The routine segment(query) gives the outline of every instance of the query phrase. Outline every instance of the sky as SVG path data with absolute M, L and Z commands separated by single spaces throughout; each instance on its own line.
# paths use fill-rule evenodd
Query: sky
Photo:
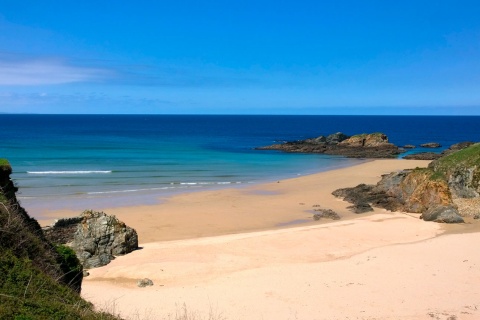
M 127 1 L 83 0 L 41 1 L 1 0 L 0 5 L 0 113 L 129 114 L 278 114 L 393 115 L 480 115 L 480 2 L 460 0 L 450 1 L 403 0 L 269 1 L 265 0 L 223 1 Z

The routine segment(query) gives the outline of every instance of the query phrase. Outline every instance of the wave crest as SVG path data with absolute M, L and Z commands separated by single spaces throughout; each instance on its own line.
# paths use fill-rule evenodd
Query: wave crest
M 80 170 L 76 171 L 27 171 L 27 174 L 49 175 L 62 175 L 81 174 L 105 174 L 112 173 L 112 171 L 110 170 L 93 170 L 85 171 Z

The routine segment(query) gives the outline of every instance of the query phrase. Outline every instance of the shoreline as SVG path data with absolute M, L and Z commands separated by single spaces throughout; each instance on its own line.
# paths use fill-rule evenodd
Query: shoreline
M 360 183 L 375 184 L 383 174 L 402 169 L 426 166 L 431 161 L 417 160 L 385 159 L 365 161 L 356 165 L 272 182 L 256 184 L 240 187 L 230 187 L 208 190 L 202 190 L 177 194 L 157 199 L 158 203 L 154 204 L 104 208 L 100 210 L 110 215 L 114 215 L 137 231 L 140 243 L 193 238 L 302 226 L 313 224 L 331 223 L 331 220 L 313 221 L 314 209 L 318 207 L 336 211 L 344 220 L 359 217 L 346 208 L 350 204 L 334 197 L 331 192 L 339 188 L 355 186 Z M 56 210 L 44 214 L 46 219 L 39 219 L 40 225 L 48 225 L 56 219 L 77 216 L 82 211 L 68 210 Z M 372 215 L 385 210 L 376 208 Z
M 139 207 L 160 205 L 164 200 L 180 195 L 191 194 L 200 192 L 217 191 L 227 189 L 242 189 L 275 182 L 279 180 L 287 180 L 319 173 L 351 167 L 367 162 L 372 161 L 371 159 L 351 159 L 339 157 L 339 161 L 336 165 L 329 164 L 325 167 L 312 172 L 310 168 L 308 171 L 300 170 L 296 173 L 278 173 L 273 177 L 258 177 L 252 180 L 238 181 L 235 182 L 187 183 L 180 187 L 162 187 L 149 189 L 109 191 L 101 192 L 96 192 L 92 195 L 88 194 L 83 194 L 55 197 L 51 196 L 43 197 L 33 197 L 23 198 L 20 195 L 19 199 L 30 214 L 42 223 L 42 225 L 51 223 L 53 219 L 48 219 L 48 215 L 58 217 L 58 214 L 52 214 L 52 212 L 67 212 L 70 217 L 73 211 L 78 212 L 78 215 L 85 210 L 90 209 L 98 211 L 104 211 L 124 207 Z
M 104 267 L 89 270 L 90 274 L 83 282 L 82 295 L 100 309 L 119 314 L 126 319 L 175 319 L 179 314 L 197 318 L 228 319 L 387 319 L 457 319 L 477 319 L 480 315 L 479 295 L 474 279 L 480 278 L 480 259 L 474 246 L 463 244 L 480 242 L 480 232 L 460 233 L 461 229 L 418 219 L 418 215 L 392 212 L 376 208 L 373 213 L 357 215 L 348 211 L 349 204 L 330 195 L 334 189 L 365 183 L 376 183 L 382 174 L 397 170 L 427 165 L 430 161 L 400 160 L 372 160 L 359 165 L 240 189 L 225 189 L 178 195 L 167 199 L 160 205 L 107 210 L 138 230 L 141 249 L 116 259 Z M 320 222 L 312 220 L 314 205 L 336 210 L 343 220 Z M 136 287 L 136 280 L 150 278 L 155 285 L 145 288 Z M 301 218 L 309 222 L 280 227 L 278 223 Z

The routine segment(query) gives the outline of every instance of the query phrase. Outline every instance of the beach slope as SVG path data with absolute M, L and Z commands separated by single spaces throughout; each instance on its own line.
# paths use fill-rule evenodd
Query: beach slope
M 188 312 L 192 318 L 235 319 L 475 319 L 479 317 L 480 297 L 476 285 L 480 279 L 480 257 L 472 243 L 478 243 L 480 232 L 445 234 L 445 227 L 440 224 L 422 221 L 415 215 L 377 210 L 372 214 L 359 216 L 348 212 L 348 204 L 333 197 L 330 192 L 338 188 L 377 182 L 382 174 L 401 169 L 428 165 L 427 161 L 375 160 L 352 167 L 246 188 L 209 191 L 175 196 L 158 205 L 132 208 L 117 208 L 110 211 L 138 230 L 142 249 L 118 258 L 106 266 L 91 270 L 83 285 L 82 295 L 100 308 L 105 308 L 132 319 L 175 319 L 179 313 Z M 311 218 L 314 207 L 335 209 L 343 220 L 328 223 L 314 222 Z M 153 287 L 137 288 L 136 281 L 143 278 L 153 279 Z

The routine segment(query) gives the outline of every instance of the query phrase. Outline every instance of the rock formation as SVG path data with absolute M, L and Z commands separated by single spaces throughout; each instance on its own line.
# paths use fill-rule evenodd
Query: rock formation
M 385 134 L 381 133 L 363 134 L 357 135 L 350 137 L 340 132 L 327 136 L 320 136 L 315 138 L 297 141 L 288 142 L 281 144 L 276 144 L 269 146 L 257 148 L 259 150 L 278 150 L 286 152 L 305 153 L 318 153 L 334 155 L 339 155 L 352 158 L 391 158 L 395 157 L 403 151 L 393 144 L 389 143 L 388 138 Z
M 428 142 L 430 143 L 425 143 L 420 145 L 421 147 L 426 148 L 439 148 L 442 146 L 438 143 L 434 142 Z
M 394 211 L 403 211 L 415 213 L 422 213 L 421 217 L 427 221 L 454 223 L 463 222 L 461 215 L 467 215 L 463 212 L 459 212 L 455 204 L 455 198 L 478 198 L 480 194 L 480 144 L 474 144 L 462 149 L 467 144 L 455 145 L 450 150 L 459 150 L 446 152 L 441 158 L 432 162 L 428 168 L 405 170 L 384 175 L 376 185 L 368 185 L 362 184 L 352 188 L 346 188 L 333 191 L 334 195 L 354 204 L 353 210 L 358 213 L 358 208 L 368 208 L 368 204 Z
M 442 151 L 441 153 L 429 152 L 423 152 L 411 154 L 405 156 L 402 158 L 406 159 L 411 160 L 409 159 L 416 160 L 436 160 L 444 156 L 452 153 L 466 148 L 475 143 L 471 142 L 461 142 L 451 146 L 447 149 Z M 406 148 L 407 146 L 403 147 Z
M 83 212 L 80 217 L 59 220 L 53 225 L 45 230 L 46 234 L 51 238 L 61 243 L 67 244 L 75 251 L 80 261 L 86 269 L 102 266 L 107 264 L 117 256 L 126 254 L 138 249 L 138 237 L 136 231 L 117 219 L 115 216 L 110 216 L 102 212 L 96 212 L 88 210 Z
M 429 168 L 434 171 L 443 176 L 447 182 L 454 196 L 461 198 L 472 198 L 480 196 L 480 142 L 455 152 L 451 152 L 439 159 L 430 163 Z

